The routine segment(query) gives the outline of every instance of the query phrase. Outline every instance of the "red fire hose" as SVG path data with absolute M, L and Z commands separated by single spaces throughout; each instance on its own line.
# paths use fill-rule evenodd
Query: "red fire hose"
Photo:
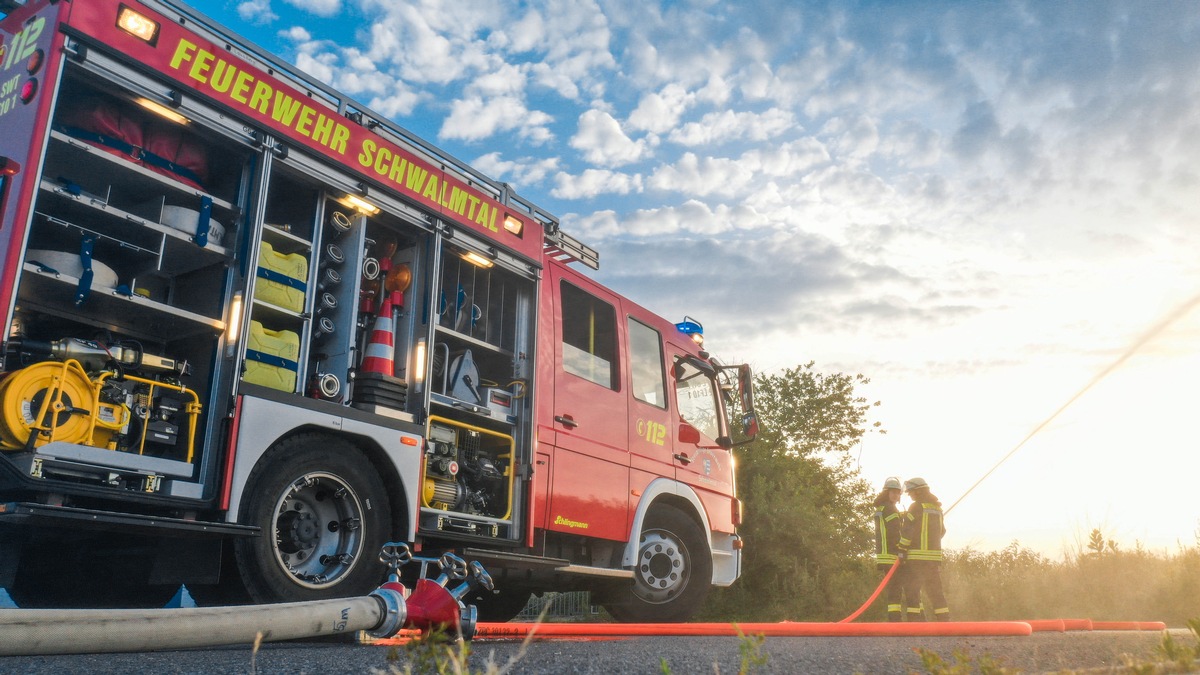
M 897 559 L 892 565 L 881 582 L 867 601 L 852 614 L 837 623 L 848 623 L 853 621 L 865 611 L 877 598 L 882 591 L 886 586 L 900 565 L 901 560 Z

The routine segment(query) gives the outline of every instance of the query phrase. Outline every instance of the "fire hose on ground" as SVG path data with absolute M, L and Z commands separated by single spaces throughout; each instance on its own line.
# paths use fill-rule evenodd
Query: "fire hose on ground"
M 130 652 L 207 647 L 354 634 L 361 630 L 376 638 L 389 638 L 405 628 L 426 631 L 441 628 L 471 640 L 478 620 L 476 607 L 462 603 L 463 596 L 477 588 L 493 589 L 493 579 L 478 561 L 469 564 L 449 552 L 438 559 L 414 558 L 406 543 L 387 543 L 379 556 L 392 569 L 388 581 L 365 597 L 269 605 L 136 610 L 51 610 L 17 609 L 0 610 L 0 656 Z M 412 560 L 421 562 L 422 574 L 411 594 L 400 584 L 397 569 Z M 425 569 L 436 564 L 442 573 L 434 579 L 425 578 Z M 451 590 L 450 581 L 463 581 Z

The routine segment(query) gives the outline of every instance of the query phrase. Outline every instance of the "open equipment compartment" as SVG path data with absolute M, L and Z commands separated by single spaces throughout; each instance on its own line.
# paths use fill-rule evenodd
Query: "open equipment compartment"
M 2 447 L 31 475 L 186 497 L 201 497 L 199 463 L 215 461 L 203 449 L 219 423 L 211 413 L 217 402 L 212 383 L 220 378 L 220 354 L 228 321 L 225 310 L 253 150 L 232 140 L 233 136 L 184 119 L 172 121 L 141 108 L 133 89 L 94 86 L 89 63 L 68 62 L 50 132 L 17 290 L 0 404 L 4 406 Z M 69 399 L 70 414 L 50 415 L 50 402 Z M 208 173 L 212 163 L 220 163 L 223 171 Z

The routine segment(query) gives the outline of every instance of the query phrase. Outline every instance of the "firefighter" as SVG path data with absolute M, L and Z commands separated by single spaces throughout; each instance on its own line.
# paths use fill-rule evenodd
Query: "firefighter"
M 900 479 L 896 477 L 890 477 L 885 480 L 881 491 L 874 501 L 875 511 L 874 517 L 876 544 L 876 552 L 875 559 L 878 570 L 886 573 L 897 561 L 897 546 L 900 540 L 901 514 L 897 507 L 902 491 Z M 888 583 L 887 592 L 887 613 L 888 621 L 894 622 L 902 620 L 902 596 L 904 588 L 901 569 L 896 569 Z
M 907 568 L 904 578 L 907 621 L 924 621 L 925 617 L 920 600 L 920 594 L 923 589 L 933 606 L 935 620 L 950 621 L 949 609 L 943 590 L 940 571 L 943 555 L 941 543 L 945 530 L 941 503 L 930 491 L 928 483 L 922 478 L 914 477 L 904 483 L 905 491 L 913 501 L 902 517 L 901 538 L 898 547 L 898 554 L 902 561 L 902 568 Z

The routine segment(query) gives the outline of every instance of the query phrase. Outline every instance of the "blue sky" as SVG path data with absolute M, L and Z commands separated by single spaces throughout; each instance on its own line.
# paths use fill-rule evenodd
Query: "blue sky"
M 600 280 L 667 317 L 693 316 L 705 324 L 710 347 L 727 361 L 746 360 L 765 372 L 813 361 L 821 371 L 864 373 L 887 435 L 868 435 L 857 457 L 868 480 L 921 474 L 948 504 L 1162 320 L 1199 294 L 1200 4 L 1189 2 L 719 2 L 356 0 L 208 0 L 200 10 L 492 176 L 562 218 L 565 229 L 601 251 Z M 1042 430 L 949 514 L 949 547 L 1000 548 L 1014 539 L 1051 555 L 1080 546 L 1093 526 L 1125 545 L 1159 549 L 1196 544 L 1200 523 L 1191 495 L 1200 461 L 1191 427 L 1200 375 L 1200 311 L 1185 311 Z

